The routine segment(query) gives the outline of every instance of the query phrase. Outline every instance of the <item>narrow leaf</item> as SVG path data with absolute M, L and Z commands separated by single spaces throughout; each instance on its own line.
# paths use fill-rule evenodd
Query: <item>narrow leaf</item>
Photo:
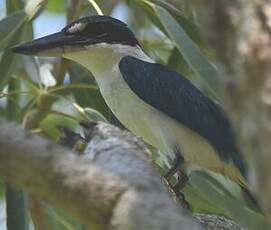
M 171 53 L 168 60 L 167 65 L 172 69 L 173 69 L 179 73 L 185 76 L 189 76 L 191 75 L 191 71 L 190 68 L 185 60 L 183 56 L 176 47 L 171 51 Z
M 84 112 L 89 119 L 91 121 L 96 122 L 100 121 L 107 122 L 107 119 L 98 111 L 90 108 L 86 108 L 85 107 Z
M 27 17 L 24 11 L 19 11 L 5 18 L 0 21 L 0 49 L 2 49 L 7 46 L 7 45 L 16 33 L 23 25 L 27 18 Z
M 217 214 L 223 215 L 241 225 L 246 229 L 257 229 L 257 226 L 260 226 L 263 221 L 264 217 L 260 214 L 249 208 L 249 207 L 243 197 L 242 191 L 238 185 L 220 176 L 206 170 L 207 171 L 193 171 L 189 177 L 190 181 L 188 186 L 184 189 L 185 198 L 191 203 L 193 207 L 193 211 L 205 213 L 207 212 Z
M 142 8 L 146 15 L 152 23 L 160 29 L 163 33 L 167 34 L 167 32 L 164 28 L 158 17 L 155 12 L 153 8 L 153 5 L 148 2 L 144 0 L 141 0 L 137 1 L 137 2 L 141 8 Z
M 215 94 L 217 88 L 216 79 L 218 75 L 216 70 L 208 60 L 202 53 L 198 47 L 187 34 L 177 21 L 171 16 L 169 12 L 160 6 L 154 5 L 154 9 L 171 39 L 175 44 L 177 48 L 182 54 L 192 70 L 198 78 L 197 80 L 200 82 L 204 89 L 206 89 L 211 96 L 218 99 L 216 92 Z M 206 84 L 207 81 L 210 85 Z
M 32 20 L 40 13 L 42 9 L 45 5 L 47 1 L 45 0 L 28 0 L 28 2 L 27 2 L 24 10 L 28 17 L 28 20 Z
M 188 19 L 184 13 L 176 8 L 172 5 L 168 3 L 157 0 L 138 0 L 136 1 L 146 14 L 146 16 L 150 19 L 152 23 L 158 27 L 161 31 L 168 35 L 168 32 L 164 27 L 155 11 L 155 6 L 159 6 L 167 10 L 182 27 L 189 36 L 193 41 L 200 45 L 202 45 L 202 40 L 199 32 L 200 30 L 198 26 L 192 20 Z
M 15 55 L 10 50 L 6 50 L 3 54 L 0 61 L 0 91 L 5 87 L 14 69 L 13 67 L 15 62 Z M 22 35 L 22 33 L 24 29 L 24 27 L 21 27 L 15 34 L 7 45 L 11 46 L 17 43 Z
M 95 0 L 88 0 L 97 13 L 99 15 L 103 15 L 103 13 L 100 7 L 96 2 Z

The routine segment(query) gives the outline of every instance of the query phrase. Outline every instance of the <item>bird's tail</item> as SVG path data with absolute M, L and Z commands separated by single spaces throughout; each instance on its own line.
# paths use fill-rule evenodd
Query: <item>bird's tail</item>
M 255 197 L 255 195 L 250 191 L 248 187 L 244 187 L 241 185 L 240 185 L 242 190 L 245 195 L 247 199 L 246 199 L 248 202 L 249 207 L 258 212 L 258 213 L 262 213 L 260 214 L 265 215 L 263 210 L 259 203 Z
M 247 198 L 248 204 L 252 210 L 254 210 L 262 214 L 264 214 L 263 210 L 259 204 L 259 203 L 255 197 L 255 196 L 251 191 L 251 190 L 247 181 L 240 172 L 234 165 L 228 165 L 224 168 L 224 172 L 222 174 L 227 177 L 231 180 L 237 183 L 241 188 L 246 198 Z

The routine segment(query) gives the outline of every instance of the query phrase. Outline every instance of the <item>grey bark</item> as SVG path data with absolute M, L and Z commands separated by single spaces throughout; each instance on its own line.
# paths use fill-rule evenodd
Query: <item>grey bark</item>
M 203 229 L 203 226 L 198 223 L 195 218 L 174 203 L 147 156 L 147 150 L 142 142 L 129 133 L 120 130 L 110 125 L 103 123 L 94 124 L 89 130 L 88 136 L 90 140 L 82 154 L 76 153 L 41 137 L 29 133 L 18 126 L 0 119 L 0 177 L 5 180 L 16 185 L 59 208 L 63 209 L 71 214 L 88 229 L 115 229 L 119 230 L 136 229 L 186 229 L 193 230 Z M 214 219 L 213 227 L 207 229 L 232 229 L 227 227 L 230 222 L 226 221 L 222 225 Z M 200 219 L 206 226 L 210 226 L 209 216 L 202 215 Z M 217 228 L 222 226 L 227 228 Z
M 229 220 L 223 217 L 218 216 L 214 215 L 202 214 L 196 214 L 195 217 L 204 225 L 206 230 L 215 230 L 213 229 L 220 230 L 245 230 L 242 228 L 232 221 Z
M 152 168 L 146 156 L 142 152 L 143 146 L 137 139 L 110 126 L 103 124 L 96 125 L 92 133 L 92 140 L 86 148 L 86 154 L 77 155 L 70 151 L 49 141 L 25 131 L 14 125 L 1 120 L 0 125 L 0 143 L 1 147 L 0 154 L 0 176 L 6 181 L 11 182 L 38 196 L 56 206 L 68 211 L 89 229 L 203 229 L 197 222 L 182 209 L 176 206 L 170 198 L 159 177 Z

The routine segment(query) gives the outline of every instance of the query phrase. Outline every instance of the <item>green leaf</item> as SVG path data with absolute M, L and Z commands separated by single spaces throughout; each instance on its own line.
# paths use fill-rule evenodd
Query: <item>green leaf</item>
M 43 206 L 45 210 L 47 218 L 48 229 L 53 230 L 83 230 L 83 228 L 73 217 L 61 210 L 51 206 L 47 204 L 43 204 L 45 205 Z
M 150 19 L 152 23 L 158 27 L 161 31 L 168 35 L 168 32 L 163 25 L 159 17 L 156 13 L 155 11 L 155 7 L 156 5 L 162 7 L 168 11 L 174 18 L 183 28 L 193 41 L 202 46 L 202 42 L 201 37 L 199 32 L 200 30 L 198 26 L 192 21 L 185 16 L 183 12 L 177 9 L 172 5 L 168 3 L 160 1 L 154 0 L 137 0 L 136 2 L 139 4 L 146 14 L 146 16 Z
M 35 19 L 39 14 L 41 12 L 47 1 L 48 0 L 28 0 L 26 4 L 25 9 L 24 9 L 28 17 L 29 22 L 30 21 Z
M 70 129 L 71 130 L 75 131 L 78 126 L 78 121 L 75 119 L 74 119 L 67 115 L 67 116 L 64 114 L 49 114 L 45 119 L 44 118 L 40 124 L 40 129 L 46 134 L 50 137 L 55 140 L 59 138 L 60 134 L 61 134 L 60 127 L 66 127 Z
M 153 8 L 149 3 L 144 0 L 141 0 L 137 1 L 138 5 L 142 8 L 146 15 L 154 25 L 158 27 L 163 33 L 167 34 L 167 32 L 164 28 L 158 17 L 155 12 Z
M 218 74 L 216 70 L 213 66 L 208 60 L 202 53 L 199 48 L 187 34 L 185 31 L 170 13 L 166 10 L 160 6 L 154 5 L 154 9 L 159 18 L 172 41 L 174 42 L 177 48 L 182 54 L 184 58 L 197 77 L 197 79 L 205 90 L 213 97 L 218 99 L 216 92 L 217 87 L 216 80 Z M 208 81 L 209 85 L 206 83 Z
M 90 108 L 86 108 L 85 107 L 84 112 L 86 116 L 89 120 L 90 121 L 96 122 L 100 121 L 107 122 L 106 118 L 99 112 L 96 110 Z
M 206 170 L 202 171 L 193 171 L 190 176 L 188 185 L 185 187 L 184 192 L 186 200 L 192 205 L 193 212 L 207 213 L 211 213 L 226 216 L 247 229 L 256 229 L 263 221 L 263 216 L 249 208 L 249 207 L 244 197 L 244 195 L 240 187 L 236 184 L 219 175 Z
M 22 107 L 18 113 L 18 115 L 17 116 L 20 121 L 23 122 L 24 117 L 25 119 L 26 114 L 30 112 L 34 107 L 37 101 L 35 100 L 38 98 L 34 97 L 32 98 L 30 98 L 26 104 L 26 105 Z
M 0 91 L 5 87 L 9 79 L 15 68 L 13 68 L 15 63 L 15 59 L 19 57 L 19 56 L 13 53 L 10 49 L 5 49 L 0 60 Z M 31 23 L 27 23 L 24 19 L 23 22 L 13 35 L 8 42 L 7 47 L 11 47 L 16 44 L 25 39 L 32 39 L 33 33 L 32 25 Z
M 191 74 L 191 70 L 184 58 L 182 54 L 180 53 L 176 47 L 172 50 L 172 51 L 168 60 L 168 61 L 167 65 L 172 69 L 173 69 L 179 73 L 185 76 L 190 76 Z
M 5 18 L 0 21 L 0 49 L 2 49 L 8 45 L 8 44 L 18 31 L 23 26 L 26 21 L 27 17 L 26 13 L 23 11 L 19 11 Z
M 168 2 L 161 0 L 145 0 L 143 1 L 148 1 L 149 3 L 157 5 L 164 8 L 165 9 L 172 13 L 181 15 L 184 13 L 181 10 L 176 8 L 175 6 Z
M 15 56 L 16 55 L 9 50 L 6 50 L 2 55 L 0 62 L 0 92 L 6 85 L 11 75 L 14 70 Z M 15 34 L 9 42 L 8 45 L 11 46 L 17 44 L 21 37 L 24 29 L 24 27 L 21 27 Z

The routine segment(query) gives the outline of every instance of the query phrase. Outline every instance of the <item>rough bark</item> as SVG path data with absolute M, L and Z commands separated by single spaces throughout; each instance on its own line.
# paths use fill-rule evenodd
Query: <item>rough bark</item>
M 126 229 L 185 229 L 196 230 L 204 228 L 196 220 L 183 209 L 175 204 L 170 197 L 160 178 L 152 166 L 146 155 L 147 150 L 143 144 L 132 135 L 107 124 L 99 123 L 91 126 L 87 135 L 90 140 L 82 154 L 75 153 L 65 148 L 26 131 L 16 125 L 0 119 L 0 177 L 5 180 L 23 188 L 27 191 L 59 208 L 63 209 L 71 214 L 89 229 L 115 229 L 119 230 Z M 209 229 L 231 229 L 233 223 L 227 220 L 221 221 L 208 215 L 202 215 L 197 217 Z M 236 229 L 241 229 L 235 224 Z
M 24 131 L 14 125 L 0 120 L 0 143 L 1 147 L 0 156 L 0 176 L 5 180 L 13 183 L 38 196 L 56 206 L 68 211 L 89 229 L 178 229 L 182 227 L 186 229 L 203 229 L 196 221 L 183 210 L 175 205 L 170 198 L 159 177 L 153 169 L 143 152 L 143 145 L 133 137 L 112 127 L 101 124 L 93 128 L 92 140 L 88 145 L 86 150 L 87 154 L 77 155 L 70 151 L 47 140 Z
M 195 217 L 204 225 L 205 229 L 206 230 L 215 230 L 213 229 L 220 230 L 245 230 L 233 222 L 223 217 L 218 216 L 214 215 L 202 214 L 196 214 Z
M 271 4 L 270 0 L 233 0 L 229 1 L 221 0 L 193 0 L 198 16 L 198 20 L 201 25 L 203 34 L 207 42 L 215 54 L 221 77 L 221 82 L 224 87 L 224 101 L 233 119 L 239 137 L 240 145 L 250 165 L 250 180 L 267 214 L 271 220 L 271 169 L 270 165 L 271 159 L 271 85 Z

